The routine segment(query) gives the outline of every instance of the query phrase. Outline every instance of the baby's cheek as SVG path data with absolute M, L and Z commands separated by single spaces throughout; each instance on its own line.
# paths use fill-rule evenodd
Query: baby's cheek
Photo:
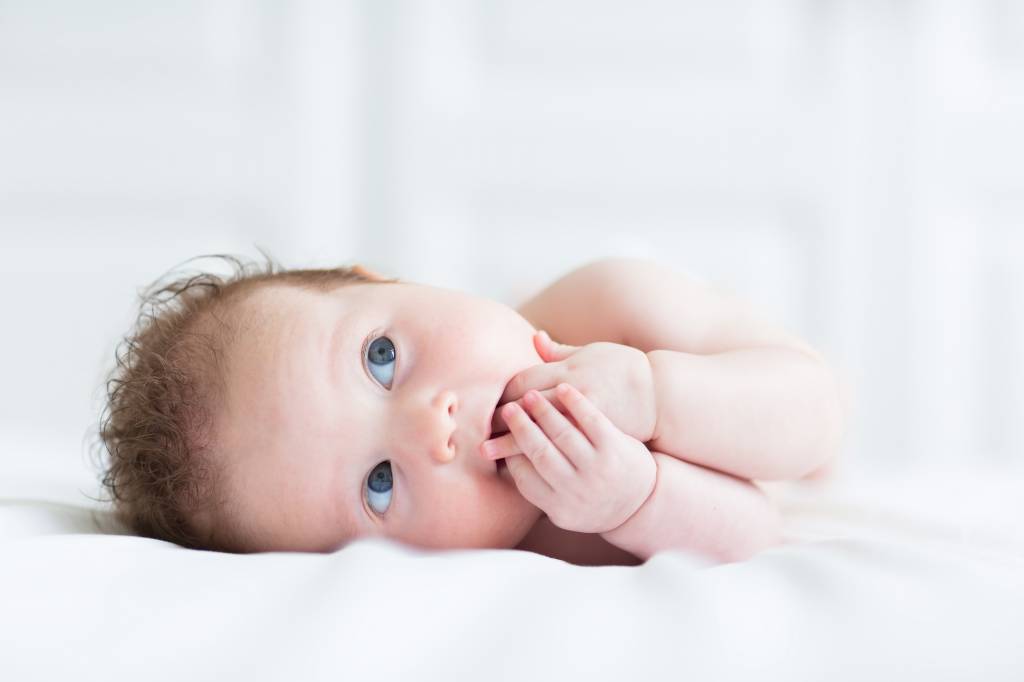
M 521 510 L 517 509 L 516 500 L 508 495 L 508 491 L 490 485 L 481 486 L 470 499 L 473 502 L 459 509 L 456 517 L 451 519 L 451 538 L 459 538 L 460 545 L 466 547 L 491 548 L 506 548 L 514 545 L 518 540 L 517 534 L 521 524 Z

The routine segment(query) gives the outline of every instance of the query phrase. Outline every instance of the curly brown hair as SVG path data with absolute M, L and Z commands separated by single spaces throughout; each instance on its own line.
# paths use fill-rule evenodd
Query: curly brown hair
M 226 277 L 210 273 L 175 274 L 180 265 L 141 292 L 136 324 L 115 350 L 115 365 L 106 383 L 107 401 L 100 420 L 99 435 L 105 454 L 101 483 L 118 520 L 138 535 L 170 541 L 189 548 L 234 552 L 246 551 L 242 526 L 223 494 L 223 475 L 215 462 L 216 434 L 210 417 L 224 393 L 224 355 L 237 330 L 234 309 L 259 286 L 282 284 L 323 291 L 354 283 L 390 283 L 400 281 L 381 277 L 358 264 L 330 269 L 283 269 L 264 253 L 265 263 L 248 262 L 230 254 L 198 257 L 219 259 L 234 271 Z

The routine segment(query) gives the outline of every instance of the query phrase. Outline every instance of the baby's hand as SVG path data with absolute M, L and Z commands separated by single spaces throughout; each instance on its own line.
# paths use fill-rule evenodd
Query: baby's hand
M 579 347 L 555 343 L 544 331 L 535 333 L 534 342 L 539 354 L 545 363 L 530 367 L 514 376 L 508 383 L 499 401 L 499 405 L 512 401 L 520 402 L 528 390 L 535 389 L 550 401 L 555 397 L 555 385 L 561 382 L 569 383 L 577 388 L 620 430 L 642 442 L 653 439 L 657 420 L 657 410 L 653 381 L 653 372 L 646 354 L 641 350 L 625 345 L 608 342 L 598 342 Z M 501 433 L 509 429 L 500 408 L 492 419 L 492 433 Z
M 589 533 L 601 533 L 617 528 L 640 508 L 654 489 L 658 468 L 653 456 L 643 443 L 620 430 L 580 392 L 568 384 L 558 384 L 555 394 L 579 427 L 575 425 L 538 391 L 529 391 L 522 397 L 529 415 L 517 404 L 506 405 L 502 410 L 514 441 L 497 439 L 484 444 L 483 454 L 491 459 L 504 458 L 520 492 L 526 499 L 546 513 L 554 524 L 566 530 Z

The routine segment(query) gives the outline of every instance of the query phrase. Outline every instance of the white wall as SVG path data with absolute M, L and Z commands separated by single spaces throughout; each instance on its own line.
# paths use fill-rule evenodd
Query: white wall
M 188 256 L 223 251 L 254 255 L 257 244 L 291 266 L 360 261 L 408 279 L 467 289 L 514 304 L 546 280 L 594 256 L 623 253 L 651 257 L 696 272 L 759 303 L 767 312 L 820 347 L 845 375 L 855 400 L 847 455 L 861 465 L 944 465 L 969 460 L 992 464 L 1020 457 L 1024 440 L 1024 316 L 1021 256 L 1024 246 L 1024 5 L 1006 0 L 717 2 L 452 1 L 200 0 L 163 3 L 16 0 L 0 4 L 0 296 L 5 331 L 0 340 L 0 432 L 45 435 L 85 469 L 82 440 L 99 415 L 102 378 L 132 316 L 134 291 Z

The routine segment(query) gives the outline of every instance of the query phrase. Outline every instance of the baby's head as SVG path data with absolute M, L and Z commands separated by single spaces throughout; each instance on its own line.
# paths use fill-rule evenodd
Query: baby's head
M 480 456 L 476 448 L 491 435 L 491 416 L 509 378 L 540 361 L 532 343 L 533 327 L 509 306 L 456 291 L 384 278 L 360 266 L 323 270 L 281 270 L 270 262 L 260 267 L 228 258 L 236 270 L 229 278 L 205 273 L 154 286 L 144 298 L 136 328 L 121 344 L 100 432 L 109 459 L 103 481 L 120 519 L 137 533 L 190 547 L 239 552 L 280 550 L 331 551 L 360 536 L 384 536 L 424 547 L 513 547 L 541 515 L 540 511 L 521 496 L 506 469 Z

